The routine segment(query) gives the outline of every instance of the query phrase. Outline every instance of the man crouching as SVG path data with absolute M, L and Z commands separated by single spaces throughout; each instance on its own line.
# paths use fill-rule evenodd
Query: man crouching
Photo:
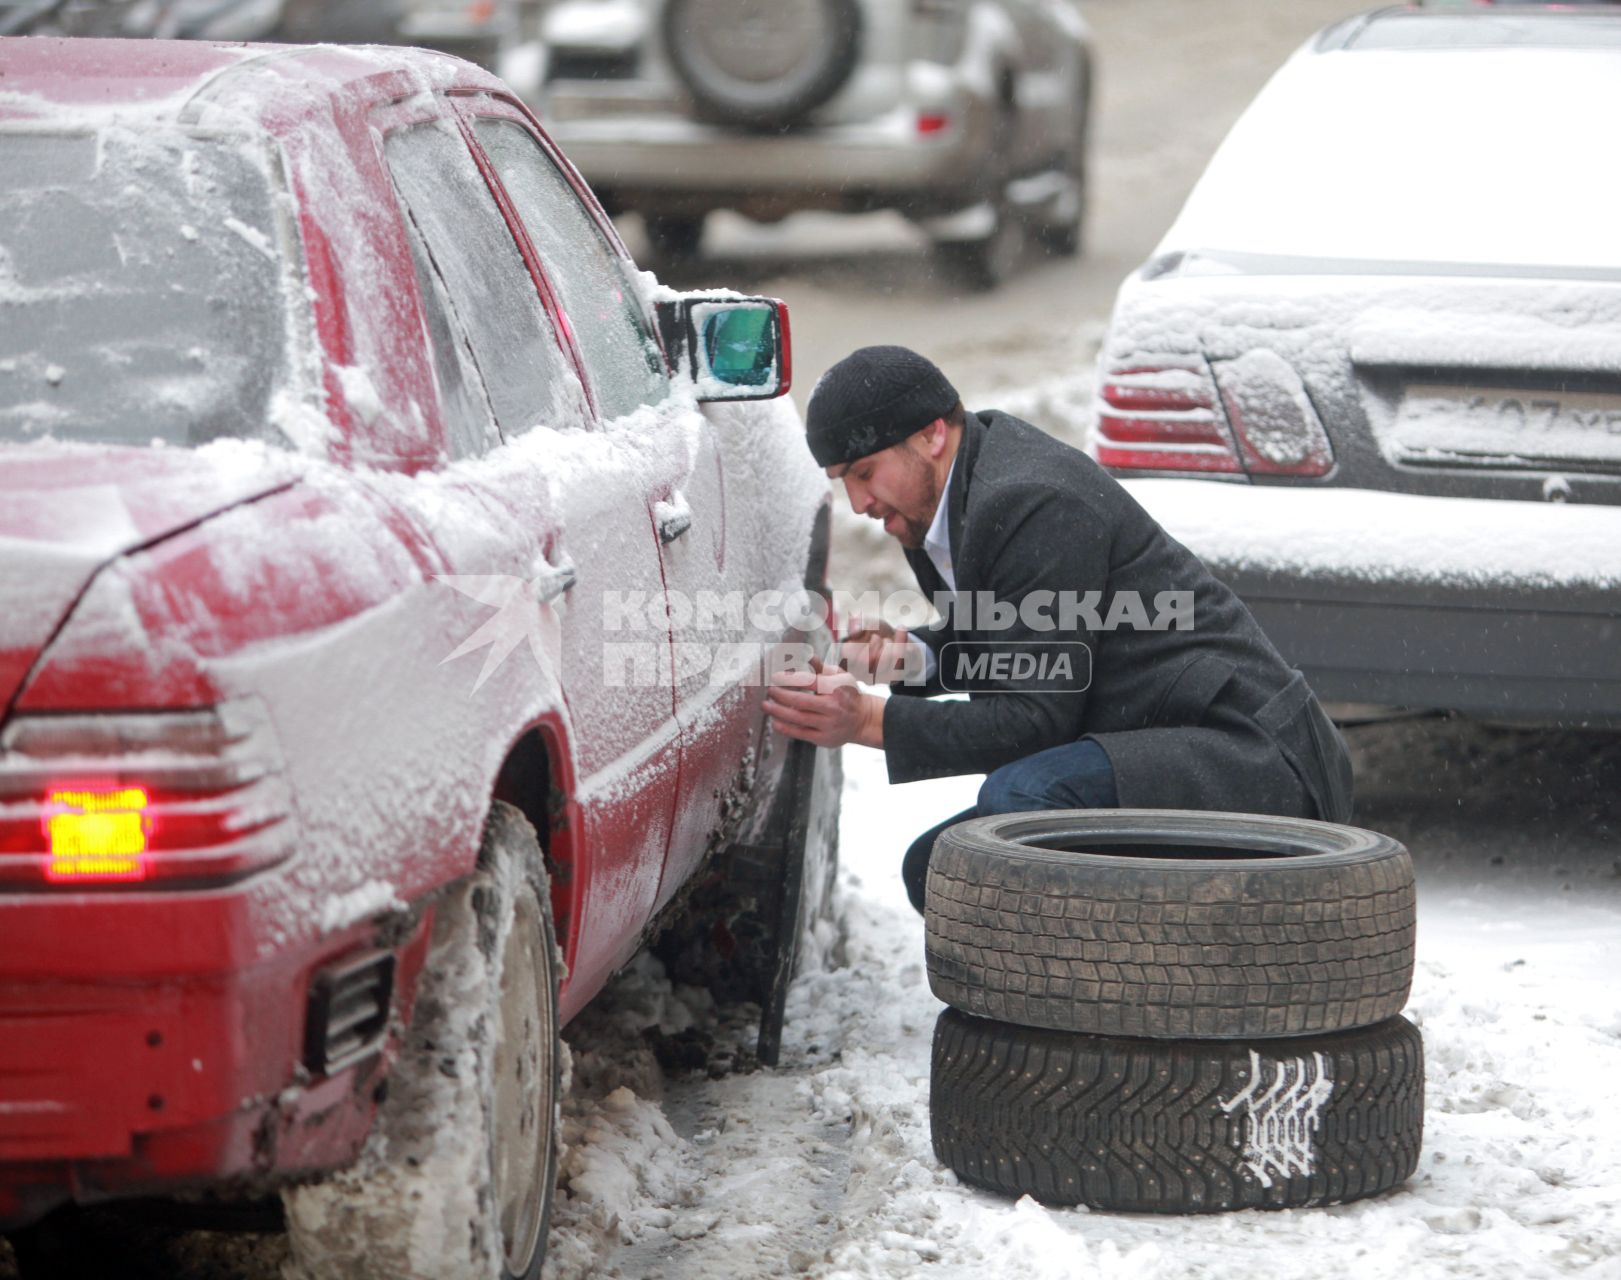
M 857 624 L 844 638 L 845 665 L 865 671 L 905 671 L 887 699 L 866 691 L 849 669 L 776 676 L 765 706 L 779 732 L 825 747 L 855 743 L 884 750 L 891 784 L 965 773 L 986 773 L 974 807 L 924 832 L 906 852 L 902 872 L 908 894 L 920 912 L 933 840 L 946 827 L 976 816 L 1048 809 L 1118 807 L 1242 811 L 1347 822 L 1351 811 L 1351 769 L 1345 745 L 1304 680 L 1276 651 L 1246 607 L 1090 457 L 1016 418 L 994 411 L 970 413 L 936 365 L 904 347 L 862 348 L 832 367 L 814 387 L 807 413 L 807 444 L 830 478 L 843 480 L 854 511 L 878 520 L 900 542 L 921 590 L 941 607 L 941 621 L 912 633 L 878 622 Z

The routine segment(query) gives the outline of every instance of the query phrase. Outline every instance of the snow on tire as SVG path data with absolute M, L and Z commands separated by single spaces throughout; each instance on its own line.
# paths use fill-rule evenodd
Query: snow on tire
M 355 1167 L 283 1193 L 292 1259 L 287 1275 L 303 1280 L 535 1280 L 541 1269 L 557 1162 L 559 1080 L 558 961 L 544 861 L 532 827 L 516 810 L 497 802 L 489 816 L 478 870 L 440 901 L 411 1023 L 371 1137 Z
M 1401 843 L 1378 833 L 1302 819 L 1186 811 L 1102 810 L 1014 814 L 975 819 L 944 831 L 930 861 L 925 908 L 927 968 L 935 996 L 965 1012 L 1022 1025 L 1106 1035 L 1231 1039 L 1293 1036 L 1370 1026 L 1400 1013 L 1410 988 L 1415 942 L 1415 892 L 1411 858 Z
M 1315 1037 L 1252 1041 L 1151 1041 L 1085 1035 L 1015 1026 L 946 1009 L 938 1019 L 933 1042 L 930 1111 L 936 1157 L 972 1185 L 1053 1205 L 1083 1204 L 1105 1210 L 1187 1214 L 1342 1203 L 1384 1192 L 1402 1183 L 1415 1169 L 1423 1137 L 1424 1051 L 1418 1028 L 1400 1016 L 1371 1028 Z

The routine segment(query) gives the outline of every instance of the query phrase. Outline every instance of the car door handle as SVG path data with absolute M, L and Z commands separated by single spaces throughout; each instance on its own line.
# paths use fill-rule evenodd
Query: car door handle
M 561 596 L 575 585 L 578 579 L 578 571 L 572 562 L 566 558 L 554 564 L 542 558 L 538 562 L 534 580 L 536 603 L 545 604 Z
M 684 496 L 678 491 L 672 491 L 669 500 L 654 502 L 654 511 L 661 543 L 669 544 L 689 531 L 693 522 L 693 514 Z

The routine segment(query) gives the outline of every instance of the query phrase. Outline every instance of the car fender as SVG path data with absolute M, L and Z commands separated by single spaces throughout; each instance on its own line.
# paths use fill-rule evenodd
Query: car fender
M 967 14 L 967 31 L 958 69 L 964 83 L 980 100 L 991 101 L 998 97 L 1003 80 L 1024 61 L 1023 43 L 1016 26 L 1002 5 L 983 0 L 972 5 Z

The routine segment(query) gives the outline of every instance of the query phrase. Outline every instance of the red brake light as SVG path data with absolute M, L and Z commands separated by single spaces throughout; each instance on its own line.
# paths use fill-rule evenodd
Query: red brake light
M 1148 358 L 1113 368 L 1104 376 L 1098 395 L 1096 442 L 1098 461 L 1108 468 L 1243 474 L 1237 452 L 1219 410 L 1213 381 L 1201 357 L 1174 356 Z
M 942 132 L 950 127 L 951 119 L 949 115 L 942 113 L 921 112 L 917 117 L 916 124 L 916 130 L 919 135 L 926 136 Z
M 1238 358 L 1214 364 L 1214 373 L 1229 424 L 1242 450 L 1244 468 L 1251 474 L 1320 477 L 1331 471 L 1334 459 L 1331 443 L 1300 376 L 1289 362 L 1272 350 L 1257 347 Z

